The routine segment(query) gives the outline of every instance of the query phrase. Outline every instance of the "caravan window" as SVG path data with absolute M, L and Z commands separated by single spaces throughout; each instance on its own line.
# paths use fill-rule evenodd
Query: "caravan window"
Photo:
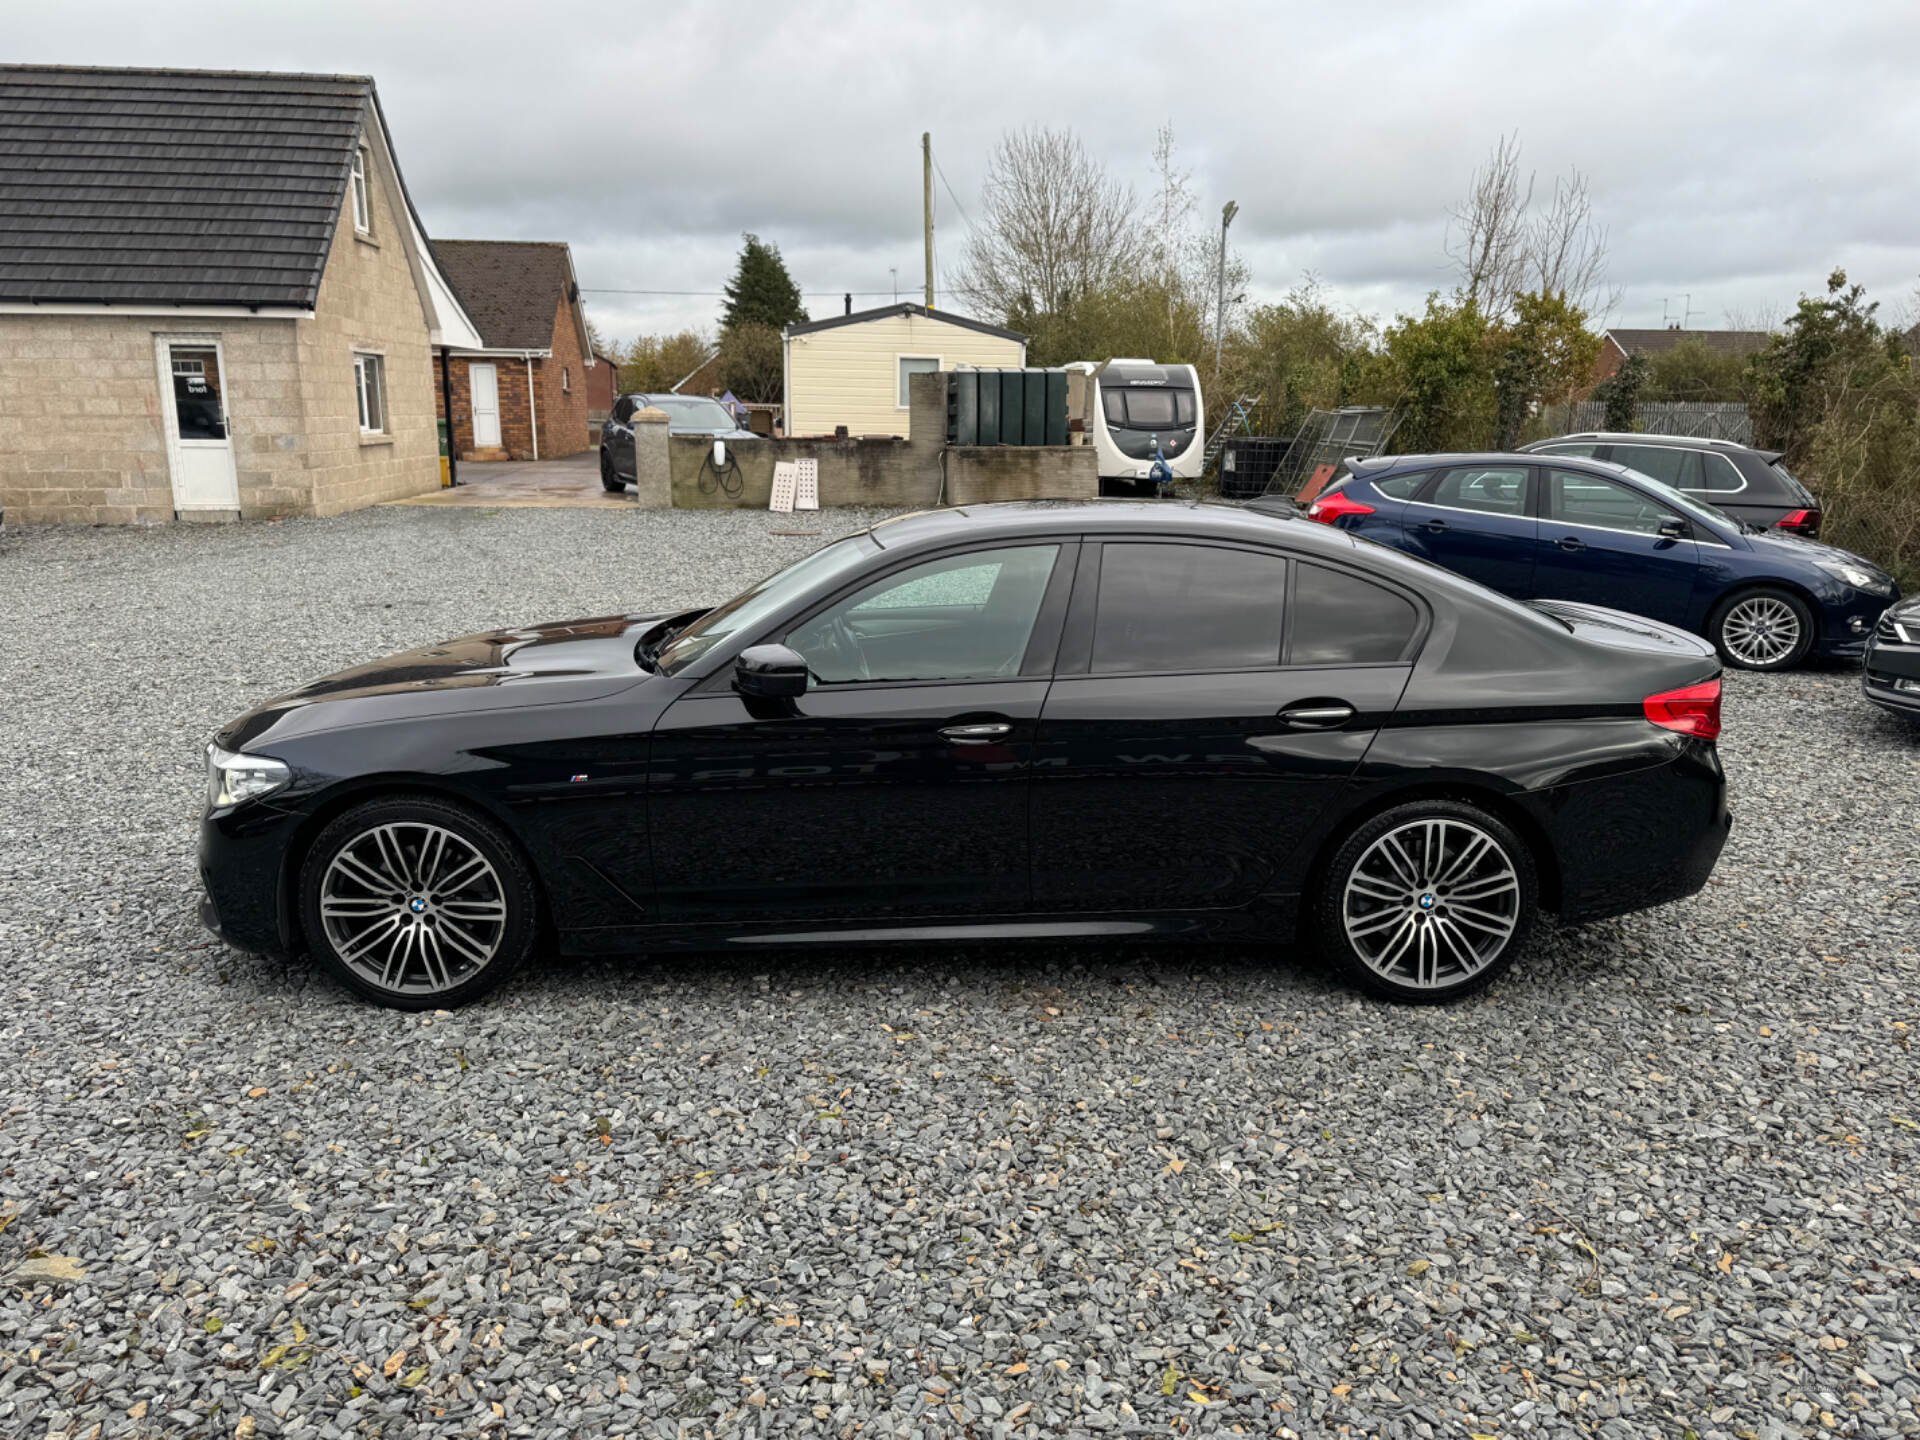
M 1193 425 L 1195 412 L 1194 395 L 1190 389 L 1144 388 L 1103 390 L 1103 405 L 1108 426 L 1136 429 L 1157 429 Z

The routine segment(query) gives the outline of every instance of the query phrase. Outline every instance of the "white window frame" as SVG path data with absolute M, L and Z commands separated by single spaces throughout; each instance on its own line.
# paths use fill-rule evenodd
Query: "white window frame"
M 357 233 L 368 236 L 372 234 L 370 193 L 368 181 L 369 153 L 366 145 L 358 145 L 354 152 L 350 185 L 352 200 L 354 225 Z
M 385 356 L 381 352 L 355 350 L 353 356 L 357 411 L 360 433 L 364 437 L 388 435 L 390 418 L 385 385 Z M 370 426 L 368 402 L 369 376 L 371 380 L 379 424 Z
M 569 367 L 563 365 L 562 370 L 562 387 L 563 393 L 571 394 L 570 371 Z
M 942 368 L 942 357 L 938 355 L 909 353 L 896 353 L 896 409 L 903 411 L 910 409 L 910 395 L 907 384 L 907 373 L 902 367 L 905 361 L 932 361 L 935 372 Z

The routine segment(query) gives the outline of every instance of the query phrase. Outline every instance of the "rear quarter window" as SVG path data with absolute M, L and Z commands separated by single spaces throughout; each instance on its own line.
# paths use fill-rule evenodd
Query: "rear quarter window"
M 1324 665 L 1390 663 L 1404 658 L 1418 628 L 1419 614 L 1414 605 L 1399 593 L 1346 572 L 1304 562 L 1299 566 L 1292 606 L 1293 621 L 1288 660 L 1292 665 Z
M 1426 481 L 1430 472 L 1421 471 L 1394 475 L 1370 483 L 1377 492 L 1390 498 L 1401 500 L 1411 499 Z

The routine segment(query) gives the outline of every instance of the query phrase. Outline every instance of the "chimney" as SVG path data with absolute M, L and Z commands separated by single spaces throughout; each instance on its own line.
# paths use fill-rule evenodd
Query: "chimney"
M 850 292 L 844 295 L 844 313 L 851 316 L 852 310 L 852 298 Z

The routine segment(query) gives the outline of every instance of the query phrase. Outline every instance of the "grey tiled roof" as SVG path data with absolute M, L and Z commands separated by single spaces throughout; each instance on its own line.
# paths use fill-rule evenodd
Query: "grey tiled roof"
M 0 300 L 312 307 L 344 199 L 354 147 L 375 95 L 371 79 L 360 77 L 0 65 Z
M 570 264 L 566 242 L 435 240 L 429 243 L 440 271 L 452 285 L 488 347 L 517 350 L 548 350 L 552 346 L 558 306 L 570 289 Z

